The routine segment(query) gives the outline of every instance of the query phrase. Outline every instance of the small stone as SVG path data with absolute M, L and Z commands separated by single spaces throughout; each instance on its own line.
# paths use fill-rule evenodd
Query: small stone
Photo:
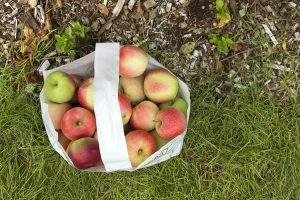
M 157 5 L 157 2 L 154 0 L 148 0 L 143 3 L 143 4 L 146 9 L 149 9 Z
M 179 3 L 184 4 L 185 4 L 189 1 L 187 0 L 179 0 Z
M 240 77 L 236 77 L 234 80 L 234 82 L 240 82 L 241 80 L 241 78 Z
M 300 41 L 300 33 L 298 32 L 297 32 L 294 34 L 295 38 L 296 41 Z
M 137 0 L 130 0 L 128 3 L 128 9 L 131 10 L 132 10 L 133 7 L 136 1 Z
M 189 38 L 193 35 L 191 34 L 186 34 L 181 37 L 185 38 Z
M 170 12 L 172 7 L 172 3 L 167 3 L 166 8 L 166 12 Z
M 240 17 L 244 17 L 246 14 L 246 9 L 244 8 L 240 10 L 239 9 L 239 13 Z
M 231 78 L 237 73 L 233 70 L 230 70 L 229 73 L 229 78 Z
M 297 22 L 293 27 L 293 31 L 296 31 L 298 29 L 299 25 Z
M 197 50 L 194 50 L 193 55 L 194 58 L 198 58 L 200 56 L 201 52 Z
M 81 19 L 83 24 L 85 25 L 89 25 L 90 23 L 90 21 L 88 17 L 82 17 L 82 19 Z
M 69 58 L 65 58 L 64 61 L 66 63 L 70 63 L 71 61 L 71 59 Z
M 250 68 L 251 67 L 247 64 L 246 63 L 245 67 L 248 71 Z
M 179 27 L 183 29 L 187 27 L 187 23 L 185 22 L 181 22 L 179 25 Z
M 152 42 L 152 43 L 149 44 L 149 47 L 150 49 L 154 49 L 158 46 L 156 44 Z
M 293 2 L 289 2 L 289 6 L 293 8 L 296 8 L 297 4 Z
M 2 45 L 5 50 L 7 50 L 9 46 L 9 45 L 10 44 L 6 43 Z
M 139 38 L 136 36 L 135 36 L 132 38 L 133 42 L 138 42 Z
M 194 51 L 196 44 L 195 42 L 188 42 L 184 44 L 183 44 L 180 49 L 180 52 L 185 55 L 192 53 Z
M 165 9 L 162 7 L 159 9 L 159 14 L 161 15 L 166 13 Z

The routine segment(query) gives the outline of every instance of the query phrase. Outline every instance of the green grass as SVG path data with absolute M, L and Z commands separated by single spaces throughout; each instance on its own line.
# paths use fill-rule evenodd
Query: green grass
M 46 135 L 42 122 L 38 100 L 26 95 L 24 91 L 24 85 L 25 69 L 4 67 L 0 69 L 0 182 L 0 199 L 73 199 L 164 199 L 176 200 L 189 199 L 299 199 L 300 173 L 300 109 L 299 104 L 280 105 L 269 96 L 260 96 L 254 87 L 242 93 L 236 92 L 231 94 L 224 100 L 220 101 L 215 98 L 212 85 L 208 84 L 204 86 L 192 89 L 192 108 L 191 119 L 183 150 L 180 155 L 170 160 L 158 165 L 131 173 L 127 172 L 105 173 L 90 173 L 78 171 L 67 164 L 51 147 Z

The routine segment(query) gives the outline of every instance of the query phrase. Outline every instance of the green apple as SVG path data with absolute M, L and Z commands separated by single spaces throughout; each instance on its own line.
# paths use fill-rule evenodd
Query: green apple
M 75 91 L 75 84 L 71 77 L 67 74 L 63 72 L 59 71 L 54 71 L 48 75 L 45 81 L 44 88 L 45 94 L 50 101 L 57 103 L 64 103 L 70 101 L 74 95 Z
M 168 143 L 168 140 L 166 140 L 160 137 L 158 133 L 157 134 L 156 130 L 154 130 L 150 132 L 154 137 L 156 141 L 157 146 L 157 150 L 161 148 L 163 146 Z
M 181 98 L 176 98 L 174 101 L 173 105 L 171 107 L 175 108 L 179 110 L 186 116 L 187 112 L 188 106 L 187 102 L 183 99 Z
M 172 101 L 171 101 L 164 103 L 160 104 L 159 107 L 161 109 L 168 108 L 166 107 L 171 107 L 175 108 L 180 111 L 186 116 L 187 108 L 188 110 L 188 105 L 184 99 L 178 97 L 176 98 Z
M 172 101 L 164 102 L 166 103 L 161 103 L 159 106 L 160 109 L 162 109 L 172 106 L 172 105 L 174 101 L 173 99 Z

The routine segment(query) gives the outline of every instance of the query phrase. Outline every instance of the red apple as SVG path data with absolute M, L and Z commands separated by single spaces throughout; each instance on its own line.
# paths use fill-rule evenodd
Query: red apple
M 84 169 L 95 166 L 99 163 L 99 160 L 102 164 L 100 153 L 98 141 L 96 139 L 88 137 L 85 137 L 71 142 L 67 148 L 67 152 L 70 158 L 75 166 L 80 169 Z
M 123 124 L 123 125 L 127 124 L 130 118 L 132 113 L 132 109 L 131 104 L 127 97 L 124 95 L 119 95 L 118 98 L 119 103 L 120 107 L 121 113 Z
M 92 110 L 94 109 L 93 92 L 93 78 L 90 78 L 86 80 L 82 82 L 82 83 L 79 87 L 77 91 L 77 99 L 81 106 L 90 110 Z
M 144 101 L 140 103 L 135 107 L 134 107 L 130 121 L 131 126 L 135 129 L 140 129 L 144 130 L 149 131 L 155 128 L 155 117 L 159 109 L 157 105 L 150 101 Z
M 122 47 L 121 47 L 120 51 L 119 70 L 120 75 L 123 77 L 131 78 L 139 76 L 144 73 L 145 70 L 148 64 L 149 59 L 147 55 L 143 50 L 138 47 L 130 45 L 126 45 Z
M 169 107 L 159 111 L 156 116 L 155 121 L 156 121 L 155 126 L 156 130 L 160 137 L 166 140 L 170 140 L 183 133 L 185 130 L 187 126 L 186 120 L 184 114 L 180 111 L 174 108 Z
M 143 130 L 135 130 L 130 132 L 125 136 L 126 140 L 129 157 L 130 160 L 133 167 L 136 167 L 149 157 L 152 154 L 156 151 L 156 142 L 154 137 L 149 133 Z
M 91 137 L 94 135 L 96 128 L 96 123 L 94 115 L 92 112 L 84 108 L 79 107 L 75 107 L 66 112 L 62 119 L 61 124 L 61 128 L 64 135 L 71 140 L 73 140 L 78 139 L 84 137 Z
M 61 121 L 64 115 L 71 107 L 68 103 L 57 104 L 57 103 L 48 102 L 48 112 L 51 119 L 54 127 L 56 130 L 61 129 Z

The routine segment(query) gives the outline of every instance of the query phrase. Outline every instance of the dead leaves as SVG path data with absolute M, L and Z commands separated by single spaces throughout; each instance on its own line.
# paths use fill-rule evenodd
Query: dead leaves
M 37 6 L 38 0 L 28 0 L 28 4 L 31 5 L 29 6 L 33 8 Z
M 33 29 L 26 25 L 25 25 L 22 31 L 22 36 L 23 40 L 21 42 L 20 49 L 21 53 L 31 52 L 33 47 L 35 47 L 35 32 L 34 34 Z
M 97 8 L 100 13 L 104 16 L 108 16 L 109 15 L 109 11 L 107 7 L 103 4 L 100 3 L 96 5 Z
M 37 43 L 40 41 L 45 41 L 49 39 L 49 33 L 51 33 L 52 29 L 52 27 L 51 20 L 49 15 L 46 15 L 45 20 L 45 22 L 39 29 L 35 30 L 28 24 L 25 24 L 22 30 L 21 35 L 20 52 L 24 54 L 27 53 L 32 53 L 32 52 L 36 47 Z
M 54 8 L 61 8 L 62 6 L 62 1 L 60 0 L 52 0 L 52 4 Z

